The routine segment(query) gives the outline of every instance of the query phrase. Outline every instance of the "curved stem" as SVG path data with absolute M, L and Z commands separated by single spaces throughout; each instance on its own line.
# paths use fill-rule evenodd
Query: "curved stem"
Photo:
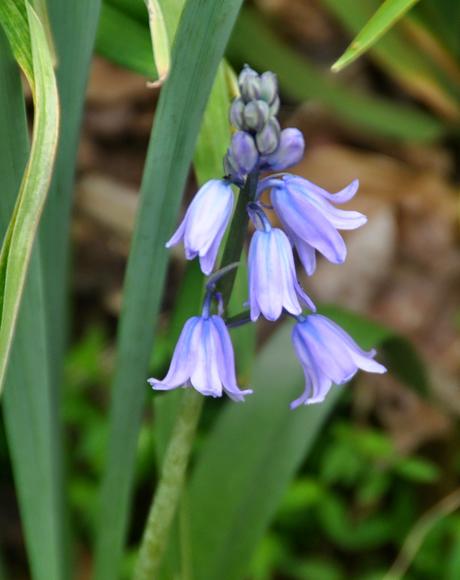
M 192 388 L 187 388 L 183 396 L 163 463 L 160 481 L 155 494 L 144 532 L 133 580 L 155 580 L 158 576 L 163 557 L 169 538 L 171 527 L 181 495 L 188 463 L 203 404 L 203 396 Z M 247 203 L 254 198 L 257 190 L 258 173 L 249 175 L 244 186 L 241 190 L 221 263 L 221 269 L 239 260 L 246 236 L 248 219 L 246 208 Z M 235 280 L 236 270 L 228 272 L 219 282 L 220 291 L 225 302 L 229 300 Z
M 190 454 L 203 403 L 203 398 L 198 392 L 191 388 L 187 388 L 182 398 L 180 407 L 169 444 L 164 459 L 160 482 L 151 507 L 144 533 L 138 560 L 134 575 L 134 580 L 154 580 L 158 575 L 163 555 L 166 548 L 170 529 L 180 497 Z

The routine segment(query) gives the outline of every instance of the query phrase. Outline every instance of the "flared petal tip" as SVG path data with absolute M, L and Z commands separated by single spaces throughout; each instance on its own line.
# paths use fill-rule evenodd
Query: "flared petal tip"
M 253 394 L 253 390 L 251 389 L 242 390 L 236 389 L 228 390 L 230 389 L 225 389 L 226 394 L 234 401 L 237 402 L 244 402 L 245 400 L 245 396 Z
M 146 380 L 154 390 L 170 390 L 176 388 L 176 386 L 167 384 L 154 378 L 150 378 Z
M 312 397 L 307 397 L 303 394 L 301 397 L 295 400 L 291 403 L 290 404 L 290 409 L 293 410 L 301 406 L 307 406 L 324 402 L 325 398 L 325 396 Z

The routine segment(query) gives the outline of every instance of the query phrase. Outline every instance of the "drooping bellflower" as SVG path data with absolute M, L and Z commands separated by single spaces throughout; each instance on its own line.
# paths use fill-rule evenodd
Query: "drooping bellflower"
M 322 402 L 331 388 L 333 383 L 340 385 L 349 381 L 359 369 L 374 373 L 386 373 L 386 368 L 374 359 L 376 352 L 373 348 L 370 352 L 363 351 L 350 336 L 338 325 L 323 315 L 314 314 L 299 318 L 292 332 L 292 340 L 295 351 L 303 367 L 306 382 L 303 394 L 291 404 L 291 409 L 303 405 Z
M 358 228 L 367 222 L 367 217 L 358 212 L 338 209 L 332 203 L 341 204 L 352 199 L 356 192 L 359 184 L 357 180 L 338 193 L 332 194 L 319 187 L 307 180 L 297 176 L 285 175 L 282 179 L 272 180 L 271 201 L 276 212 L 289 238 L 295 246 L 307 274 L 312 276 L 316 267 L 316 251 L 320 252 L 331 262 L 337 264 L 344 263 L 346 256 L 346 245 L 338 230 L 350 230 Z
M 260 314 L 270 321 L 274 321 L 279 318 L 284 308 L 290 314 L 297 315 L 302 312 L 301 300 L 312 310 L 316 310 L 314 304 L 301 287 L 297 279 L 291 245 L 285 233 L 278 228 L 272 228 L 262 209 L 253 203 L 248 210 L 256 228 L 250 243 L 248 259 L 249 294 L 250 316 L 252 321 L 257 320 Z
M 209 181 L 198 191 L 188 209 L 182 222 L 170 240 L 166 243 L 166 247 L 171 247 L 183 240 L 186 258 L 190 260 L 199 255 L 201 269 L 205 275 L 210 274 L 213 268 L 222 238 L 224 234 L 232 213 L 234 198 L 230 183 L 225 180 L 214 179 Z
M 147 379 L 154 390 L 169 390 L 179 387 L 191 386 L 204 395 L 214 397 L 221 397 L 224 391 L 232 399 L 236 401 L 243 401 L 245 396 L 253 392 L 249 390 L 240 390 L 237 384 L 233 349 L 227 328 L 222 318 L 217 315 L 211 315 L 204 311 L 202 316 L 196 316 L 189 319 L 183 328 L 174 352 L 168 373 L 163 380 L 153 378 Z

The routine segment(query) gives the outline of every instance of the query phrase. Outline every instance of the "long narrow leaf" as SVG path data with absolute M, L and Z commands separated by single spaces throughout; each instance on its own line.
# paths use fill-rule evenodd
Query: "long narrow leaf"
M 89 68 L 93 50 L 99 14 L 100 0 L 78 0 L 78 2 L 62 2 L 62 0 L 47 0 L 50 20 L 58 62 L 56 71 L 61 107 L 61 119 L 60 136 L 55 168 L 46 206 L 41 223 L 40 236 L 45 289 L 46 296 L 47 324 L 53 386 L 56 391 L 61 383 L 64 352 L 67 344 L 67 322 L 69 310 L 68 299 L 68 280 L 70 237 L 70 218 L 73 196 L 76 158 L 79 139 L 82 113 Z
M 102 4 L 100 23 L 97 33 L 96 48 L 101 55 L 121 66 L 128 68 L 146 76 L 150 80 L 157 80 L 158 76 L 152 55 L 151 42 L 148 33 L 148 28 L 129 14 L 122 11 L 117 7 L 106 2 Z
M 16 59 L 29 81 L 33 84 L 33 67 L 29 25 L 26 10 L 25 0 L 3 0 L 0 3 L 0 22 L 2 25 Z
M 101 580 L 110 580 L 116 576 L 126 529 L 137 437 L 147 387 L 145 382 L 154 335 L 155 322 L 160 305 L 168 256 L 164 244 L 175 223 L 202 116 L 222 54 L 240 7 L 242 0 L 218 0 L 211 2 L 188 0 L 184 9 L 174 45 L 171 70 L 160 97 L 141 190 L 141 199 L 125 282 L 124 297 L 118 342 L 118 352 L 111 419 L 107 469 L 103 485 L 96 557 L 96 577 Z
M 59 500 L 60 496 L 59 450 L 60 442 L 57 425 L 58 417 L 50 387 L 39 252 L 37 247 L 32 252 L 31 261 L 18 318 L 16 334 L 11 353 L 11 359 L 6 378 L 6 388 L 2 403 L 7 435 L 32 578 L 36 580 L 60 580 L 64 579 L 63 519 Z M 20 78 L 5 38 L 0 30 L 0 123 L 2 137 L 0 144 L 0 173 L 2 177 L 2 194 L 0 198 L 0 233 L 5 232 L 12 212 L 29 151 L 27 124 Z
M 405 15 L 408 10 L 413 7 L 418 0 L 385 0 L 385 1 L 361 30 L 341 57 L 332 65 L 332 70 L 338 72 L 350 64 L 377 42 L 382 35 Z
M 2 284 L 0 291 L 0 394 L 3 385 L 28 267 L 37 229 L 48 191 L 57 145 L 59 118 L 59 109 L 57 89 L 48 42 L 40 22 L 34 11 L 27 4 L 27 12 L 29 21 L 33 62 L 33 68 L 35 116 L 31 152 L 19 193 L 17 202 L 0 257 L 0 277 Z M 16 21 L 4 21 L 3 26 L 7 29 L 15 26 Z

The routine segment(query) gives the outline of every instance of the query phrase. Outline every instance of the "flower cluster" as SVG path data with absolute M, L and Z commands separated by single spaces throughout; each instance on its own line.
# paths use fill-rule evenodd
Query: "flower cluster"
M 352 199 L 358 188 L 357 179 L 337 193 L 330 193 L 302 177 L 282 172 L 300 161 L 305 147 L 302 133 L 294 128 L 281 129 L 276 116 L 279 108 L 279 100 L 276 76 L 269 71 L 259 75 L 247 65 L 238 77 L 240 96 L 233 101 L 230 111 L 230 121 L 236 130 L 224 159 L 225 178 L 209 181 L 199 190 L 188 209 L 180 226 L 165 246 L 169 247 L 183 241 L 187 260 L 199 257 L 202 272 L 207 276 L 213 271 L 220 245 L 231 218 L 234 205 L 232 185 L 240 188 L 240 196 L 246 193 L 248 180 L 256 184 L 247 199 L 247 211 L 255 229 L 250 242 L 248 255 L 249 291 L 249 320 L 256 321 L 260 315 L 275 322 L 285 311 L 296 319 L 292 334 L 293 347 L 305 373 L 305 391 L 290 407 L 322 402 L 333 384 L 342 384 L 350 380 L 359 369 L 381 374 L 387 369 L 373 359 L 376 351 L 364 352 L 345 331 L 332 321 L 316 312 L 315 304 L 305 292 L 297 279 L 293 252 L 294 248 L 308 277 L 315 272 L 317 251 L 333 264 L 342 264 L 346 258 L 346 245 L 338 230 L 353 230 L 366 223 L 366 216 L 357 212 L 335 207 Z M 148 379 L 154 389 L 165 390 L 190 385 L 204 395 L 221 396 L 224 390 L 233 400 L 240 401 L 252 391 L 239 389 L 236 382 L 234 355 L 227 326 L 224 321 L 222 299 L 216 288 L 217 280 L 229 270 L 225 268 L 212 275 L 208 284 L 202 314 L 187 320 L 175 349 L 169 371 L 163 380 Z M 268 190 L 271 204 L 283 229 L 272 226 L 260 196 Z M 218 314 L 210 314 L 213 299 L 218 303 Z M 279 172 L 259 179 L 262 172 Z M 305 316 L 303 308 L 309 309 L 311 313 Z

